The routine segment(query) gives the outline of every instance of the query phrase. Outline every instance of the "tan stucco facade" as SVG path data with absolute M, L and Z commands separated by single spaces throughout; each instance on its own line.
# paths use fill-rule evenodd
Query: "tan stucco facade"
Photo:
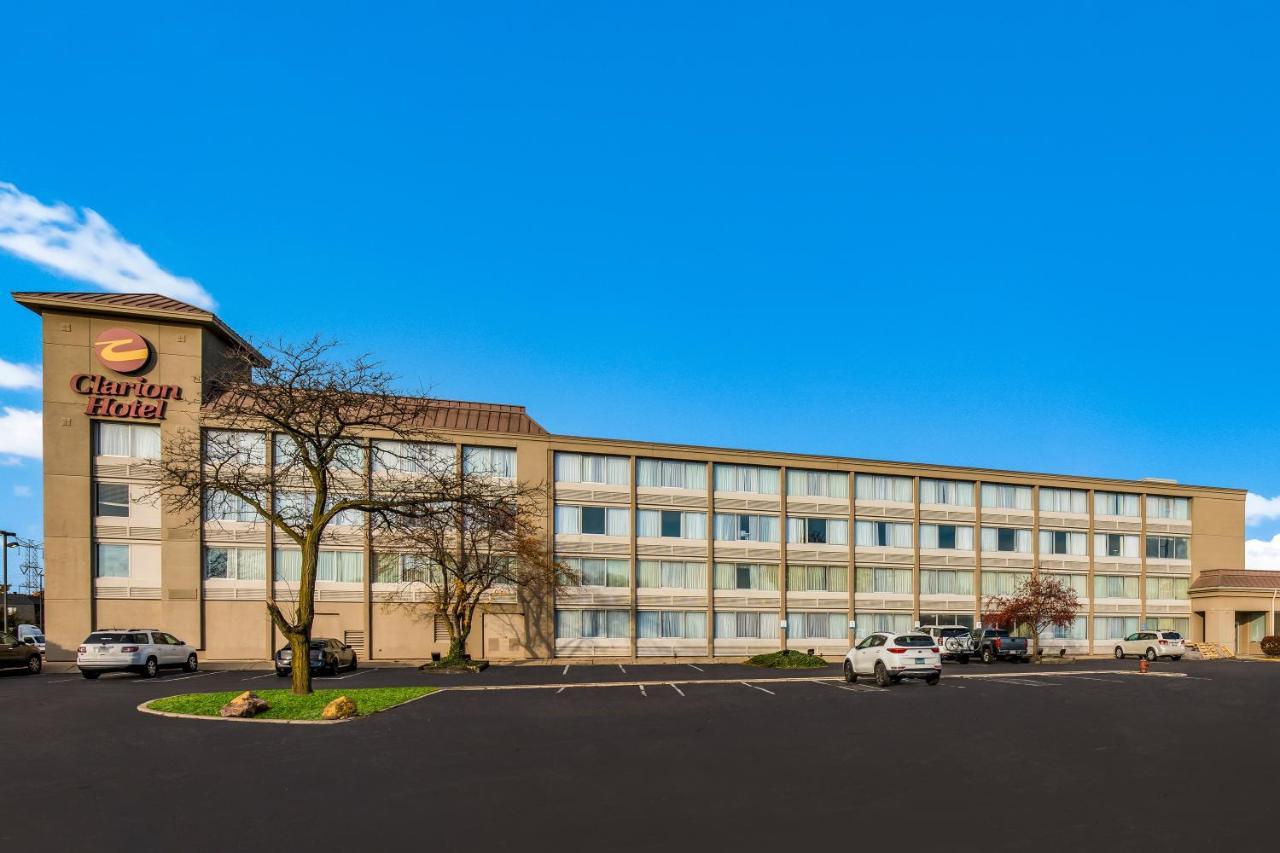
M 984 592 L 1023 574 L 1051 572 L 1069 578 L 1082 593 L 1082 625 L 1075 635 L 1047 643 L 1078 651 L 1108 651 L 1108 633 L 1160 619 L 1215 639 L 1236 622 L 1234 597 L 1215 593 L 1189 598 L 1184 590 L 1203 570 L 1240 568 L 1244 562 L 1244 491 L 1153 481 L 1133 481 L 552 435 L 538 428 L 514 432 L 473 425 L 433 433 L 457 444 L 512 449 L 520 480 L 549 484 L 546 529 L 555 530 L 558 505 L 571 517 L 575 507 L 618 511 L 618 529 L 599 534 L 556 531 L 548 545 L 560 559 L 613 561 L 629 582 L 560 590 L 553 600 L 521 601 L 513 595 L 494 595 L 470 641 L 470 653 L 494 660 L 584 655 L 739 655 L 783 644 L 837 654 L 870 625 L 977 619 Z M 199 427 L 202 384 L 228 349 L 246 344 L 214 316 L 185 305 L 82 302 L 75 294 L 15 294 L 16 299 L 41 315 L 44 363 L 45 533 L 49 657 L 68 660 L 91 629 L 154 625 L 199 645 L 206 660 L 263 661 L 278 644 L 263 604 L 266 583 L 204 577 L 206 549 L 253 549 L 265 554 L 266 578 L 272 578 L 275 542 L 264 524 L 210 522 L 179 516 L 162 504 L 131 506 L 126 520 L 95 517 L 94 483 L 132 484 L 140 494 L 152 475 L 146 460 L 94 453 L 94 422 L 114 420 L 86 415 L 86 396 L 71 387 L 74 375 L 90 374 L 178 386 L 183 392 L 156 424 L 165 438 L 181 427 Z M 335 532 L 330 546 L 362 555 L 360 583 L 319 584 L 315 634 L 351 641 L 367 659 L 424 659 L 448 646 L 431 613 L 373 578 L 377 545 L 364 530 Z M 105 329 L 125 326 L 154 347 L 154 361 L 140 374 L 117 376 L 95 358 L 94 340 Z M 556 454 L 614 457 L 626 468 L 624 482 L 556 482 Z M 641 459 L 706 463 L 695 487 L 639 484 Z M 753 466 L 778 470 L 776 493 L 741 493 L 717 484 L 716 466 Z M 626 614 L 627 636 L 565 636 L 564 627 L 603 612 Z M 705 614 L 687 621 L 686 636 L 643 636 L 638 624 L 653 612 Z M 972 484 L 969 505 L 926 504 L 921 492 L 932 479 Z M 128 547 L 130 570 L 125 577 L 99 577 L 94 555 L 103 544 Z M 901 478 L 906 499 L 880 500 L 858 495 L 857 476 Z M 664 528 L 681 513 L 696 536 L 650 536 L 638 529 L 646 512 L 656 510 Z M 835 474 L 832 495 L 797 494 L 789 485 L 798 471 Z M 759 526 L 777 531 L 773 541 L 737 540 L 716 533 L 753 524 L 730 516 L 765 518 Z M 1147 537 L 1187 540 L 1187 558 L 1148 558 Z M 948 542 L 956 529 L 969 528 L 970 550 L 922 547 L 924 525 Z M 1106 492 L 1136 497 L 1137 513 L 1108 517 L 1096 511 Z M 1151 516 L 1148 496 L 1189 500 L 1188 518 Z M 985 505 L 983 485 L 1025 486 L 1015 505 Z M 1024 550 L 983 550 L 984 528 L 1010 531 L 1009 542 L 1030 543 Z M 700 579 L 677 588 L 640 585 L 642 570 Z M 1042 492 L 1054 488 L 1083 496 L 1067 511 L 1046 510 Z M 910 545 L 869 542 L 894 525 L 910 525 Z M 725 636 L 727 621 L 771 626 L 762 637 Z M 797 541 L 795 530 L 820 519 L 823 541 Z M 736 588 L 722 581 L 756 576 L 776 579 L 757 588 Z M 1109 578 L 1131 598 L 1094 598 Z M 1108 556 L 1095 544 L 1110 534 L 1126 553 Z M 488 404 L 450 404 L 486 414 Z M 1168 599 L 1151 598 L 1156 589 L 1173 590 Z

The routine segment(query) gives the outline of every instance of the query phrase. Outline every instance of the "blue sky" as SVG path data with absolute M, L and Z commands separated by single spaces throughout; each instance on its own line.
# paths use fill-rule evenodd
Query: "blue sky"
M 300 338 L 319 331 L 381 357 L 411 391 L 426 386 L 439 396 L 521 403 L 554 432 L 1230 485 L 1256 492 L 1256 565 L 1279 565 L 1280 487 L 1274 383 L 1280 128 L 1274 46 L 1280 34 L 1280 9 L 1266 3 L 871 4 L 380 4 L 376 10 L 313 2 L 197 9 L 77 3 L 6 9 L 0 67 L 8 81 L 0 154 L 0 280 L 6 290 L 118 288 L 122 268 L 147 284 L 210 298 L 225 321 L 249 336 Z M 0 525 L 40 534 L 39 463 L 23 431 L 41 404 L 20 366 L 39 364 L 37 319 L 6 299 L 0 306 Z M 34 204 L 74 238 L 32 249 Z

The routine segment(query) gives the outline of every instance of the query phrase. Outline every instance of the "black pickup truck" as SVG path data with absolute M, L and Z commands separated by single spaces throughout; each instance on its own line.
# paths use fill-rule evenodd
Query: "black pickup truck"
M 951 652 L 958 657 L 978 656 L 985 663 L 990 664 L 997 660 L 1026 661 L 1030 659 L 1027 639 L 1022 637 L 1012 637 L 1007 630 L 985 628 L 970 631 L 964 649 Z

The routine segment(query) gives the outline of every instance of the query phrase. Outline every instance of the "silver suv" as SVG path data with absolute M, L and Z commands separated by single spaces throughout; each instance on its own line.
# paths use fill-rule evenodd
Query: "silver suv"
M 91 633 L 78 649 L 77 665 L 85 679 L 96 679 L 104 672 L 136 672 L 147 678 L 155 677 L 161 667 L 180 667 L 188 672 L 195 672 L 199 666 L 195 648 L 167 633 L 151 628 L 130 628 L 126 629 L 104 629 Z

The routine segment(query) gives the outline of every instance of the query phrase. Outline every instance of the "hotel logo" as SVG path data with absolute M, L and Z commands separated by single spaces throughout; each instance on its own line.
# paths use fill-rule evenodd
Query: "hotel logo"
M 139 334 L 123 328 L 111 328 L 100 333 L 95 340 L 94 349 L 98 360 L 107 368 L 118 373 L 127 374 L 138 373 L 150 363 L 152 355 L 151 345 Z

